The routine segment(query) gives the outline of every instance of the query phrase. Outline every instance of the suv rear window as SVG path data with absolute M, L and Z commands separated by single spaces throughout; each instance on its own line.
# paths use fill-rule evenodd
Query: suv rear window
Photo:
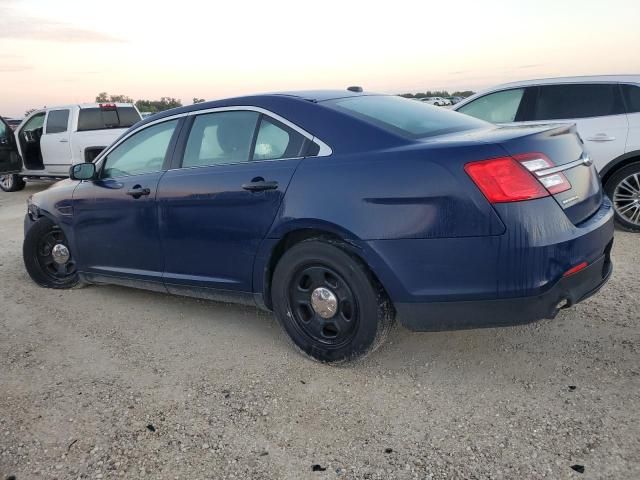
M 358 96 L 332 100 L 325 103 L 351 115 L 376 125 L 393 133 L 410 138 L 420 138 L 437 135 L 480 128 L 487 125 L 485 122 L 468 116 L 442 108 L 430 106 L 422 102 L 394 96 Z
M 532 120 L 572 119 L 615 115 L 624 113 L 624 109 L 618 86 L 614 84 L 562 84 L 558 85 L 548 85 L 540 86 Z
M 142 119 L 134 107 L 118 107 L 115 109 L 102 109 L 97 107 L 95 108 L 84 108 L 80 110 L 78 121 L 78 131 L 83 131 L 104 129 L 113 128 L 128 128 Z

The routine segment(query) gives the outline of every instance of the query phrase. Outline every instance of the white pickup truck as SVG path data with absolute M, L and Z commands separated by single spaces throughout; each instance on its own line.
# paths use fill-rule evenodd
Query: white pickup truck
M 133 104 L 118 103 L 96 104 L 80 104 L 46 108 L 30 113 L 14 131 L 0 118 L 0 189 L 9 192 L 17 191 L 24 188 L 26 179 L 57 179 L 67 177 L 70 167 L 74 164 L 93 161 L 100 152 L 114 141 L 129 127 L 141 120 L 139 112 Z

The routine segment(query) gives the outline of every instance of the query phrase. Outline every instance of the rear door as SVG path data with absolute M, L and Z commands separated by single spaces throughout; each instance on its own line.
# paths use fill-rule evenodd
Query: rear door
M 301 133 L 269 116 L 250 110 L 233 110 L 205 113 L 189 118 L 193 123 L 177 149 L 177 164 L 164 175 L 158 187 L 158 203 L 161 235 L 164 253 L 164 280 L 169 292 L 174 293 L 205 295 L 213 290 L 226 291 L 232 294 L 252 291 L 253 264 L 260 244 L 266 235 L 282 202 L 291 178 L 299 163 L 307 141 Z
M 575 123 L 579 134 L 585 144 L 585 148 L 598 171 L 602 170 L 610 161 L 624 153 L 627 140 L 629 126 L 619 85 L 612 83 L 586 83 L 584 84 L 560 84 L 529 87 L 527 97 L 531 98 L 530 103 L 520 115 L 518 119 L 530 123 Z
M 45 119 L 45 123 L 42 136 L 40 140 L 40 145 L 42 153 L 43 161 L 48 171 L 52 173 L 66 173 L 71 165 L 71 150 L 69 129 L 71 114 L 70 109 L 57 109 L 55 110 L 49 110 Z
M 16 138 L 13 131 L 7 123 L 0 116 L 0 175 L 5 174 L 16 173 L 20 171 L 22 167 L 22 163 L 18 154 Z

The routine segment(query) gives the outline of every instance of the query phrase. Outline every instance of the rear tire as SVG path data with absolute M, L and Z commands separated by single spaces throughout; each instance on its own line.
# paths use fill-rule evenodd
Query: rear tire
M 0 175 L 0 189 L 6 192 L 14 192 L 19 191 L 25 188 L 26 183 L 22 177 L 16 174 L 10 174 L 6 175 Z
M 82 286 L 75 265 L 75 261 L 71 255 L 66 238 L 61 229 L 48 218 L 42 217 L 33 224 L 26 234 L 23 244 L 23 258 L 26 269 L 33 281 L 42 287 L 60 289 L 67 289 Z M 54 259 L 53 248 L 59 245 L 63 245 L 69 254 L 66 262 L 60 263 Z
M 379 347 L 384 341 L 394 323 L 394 310 L 385 292 L 362 262 L 345 251 L 338 242 L 321 239 L 309 239 L 295 245 L 284 254 L 276 266 L 273 278 L 272 299 L 275 315 L 294 344 L 301 352 L 315 360 L 326 363 L 338 363 L 364 357 Z
M 640 161 L 626 166 L 615 172 L 607 181 L 605 185 L 605 191 L 613 203 L 615 215 L 615 222 L 621 229 L 632 232 L 640 232 Z

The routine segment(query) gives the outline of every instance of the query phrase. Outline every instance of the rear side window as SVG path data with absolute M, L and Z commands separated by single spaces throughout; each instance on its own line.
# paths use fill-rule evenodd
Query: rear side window
M 240 163 L 249 161 L 250 152 L 259 116 L 258 112 L 248 111 L 226 111 L 199 115 L 195 119 L 188 138 L 182 166 L 188 167 Z
M 97 107 L 95 108 L 84 108 L 80 110 L 78 121 L 78 131 L 86 131 L 113 128 L 127 128 L 138 122 L 141 118 L 138 112 L 132 107 L 118 107 L 114 109 L 102 109 Z
M 254 149 L 253 160 L 269 160 L 285 158 L 291 158 L 300 156 L 304 141 L 304 137 L 298 133 L 263 115 L 262 117 Z
M 623 93 L 625 99 L 626 107 L 628 113 L 633 113 L 640 112 L 640 86 L 632 85 L 621 85 Z
M 46 123 L 46 134 L 49 134 L 66 132 L 68 123 L 69 115 L 69 109 L 63 110 L 53 110 L 49 111 Z
M 513 89 L 501 91 L 485 95 L 465 105 L 458 109 L 459 112 L 493 123 L 505 123 L 514 122 L 524 93 L 524 88 Z
M 615 115 L 625 113 L 617 84 L 563 84 L 561 85 L 546 85 L 538 87 L 538 93 L 532 120 L 572 119 Z
M 436 135 L 468 130 L 485 126 L 484 122 L 446 109 L 436 108 L 423 103 L 395 96 L 359 96 L 328 101 L 325 104 L 392 132 L 410 138 L 421 138 Z

